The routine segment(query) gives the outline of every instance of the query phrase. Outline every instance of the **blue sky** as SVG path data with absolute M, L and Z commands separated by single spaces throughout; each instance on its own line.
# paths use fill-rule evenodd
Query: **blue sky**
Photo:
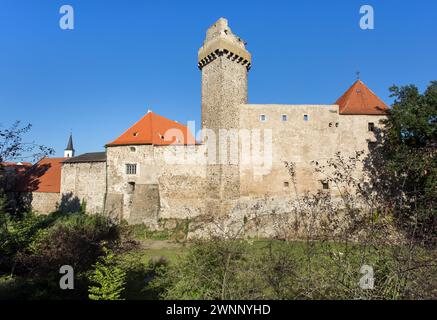
M 424 89 L 429 82 L 437 79 L 437 0 L 397 1 L 393 0 L 375 1 L 336 0 L 328 1 L 187 1 L 55 0 L 0 0 L 0 123 L 5 128 L 16 120 L 33 124 L 32 132 L 25 138 L 55 148 L 57 156 L 61 156 L 66 145 L 69 132 L 73 131 L 76 153 L 103 151 L 104 144 L 116 138 L 150 109 L 157 113 L 183 123 L 189 120 L 200 121 L 200 72 L 197 68 L 197 50 L 201 46 L 207 28 L 220 17 L 226 17 L 233 32 L 245 40 L 253 58 L 252 68 L 249 75 L 249 103 L 322 104 L 333 103 L 355 80 L 355 71 L 360 70 L 362 80 L 386 102 L 390 103 L 388 88 L 393 84 L 403 85 L 413 83 Z M 59 8 L 66 3 L 72 5 L 75 11 L 75 30 L 62 30 L 59 26 Z M 375 14 L 375 30 L 360 30 L 360 5 L 372 4 Z

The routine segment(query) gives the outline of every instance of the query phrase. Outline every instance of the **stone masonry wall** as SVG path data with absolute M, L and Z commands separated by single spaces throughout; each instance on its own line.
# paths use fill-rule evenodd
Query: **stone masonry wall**
M 162 147 L 147 145 L 139 145 L 137 146 L 120 146 L 107 148 L 108 182 L 108 193 L 106 199 L 106 210 L 111 215 L 131 221 L 141 221 L 141 217 L 150 222 L 154 212 L 158 210 L 157 219 L 176 218 L 181 219 L 201 215 L 204 211 L 204 199 L 207 186 L 206 181 L 206 167 L 195 161 L 191 162 L 184 162 L 185 153 L 192 151 L 190 156 L 203 153 L 204 146 L 185 147 L 181 146 L 168 146 Z M 126 164 L 136 164 L 136 174 L 126 174 Z
M 31 204 L 33 211 L 34 211 L 41 214 L 48 214 L 53 212 L 56 211 L 59 204 L 60 198 L 60 193 L 33 192 L 31 194 L 31 200 L 32 198 Z
M 104 198 L 106 190 L 106 162 L 83 162 L 81 163 L 63 163 L 62 167 L 61 182 L 61 194 L 65 202 L 66 201 L 76 201 L 80 204 L 84 199 L 86 202 L 86 211 L 89 213 L 102 213 L 103 211 Z

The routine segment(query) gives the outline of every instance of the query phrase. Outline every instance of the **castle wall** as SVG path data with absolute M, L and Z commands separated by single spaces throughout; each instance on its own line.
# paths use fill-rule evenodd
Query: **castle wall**
M 249 162 L 240 164 L 241 196 L 288 196 L 292 191 L 292 182 L 284 163 L 285 161 L 292 162 L 296 165 L 296 176 L 298 192 L 310 191 L 315 192 L 322 189 L 323 176 L 315 174 L 311 161 L 322 162 L 331 158 L 339 151 L 344 155 L 351 155 L 357 151 L 368 151 L 368 140 L 374 139 L 374 133 L 368 131 L 368 123 L 373 122 L 376 128 L 383 116 L 345 115 L 338 114 L 338 105 L 257 105 L 247 104 L 240 106 L 240 125 L 242 129 L 255 130 L 253 129 L 271 130 L 272 142 L 272 166 L 254 164 L 253 157 Z M 260 121 L 260 115 L 266 115 L 266 121 Z M 287 121 L 282 121 L 282 115 L 287 115 Z M 262 145 L 264 148 L 264 142 L 261 138 Z M 253 148 L 251 144 L 250 149 L 253 153 Z M 240 145 L 240 159 L 242 149 Z
M 106 183 L 105 162 L 80 162 L 76 163 L 62 163 L 61 186 L 61 201 L 60 205 L 63 210 L 71 211 L 75 211 L 79 209 L 80 203 L 84 200 L 86 203 L 86 211 L 89 213 L 102 213 L 106 188 Z
M 154 217 L 162 219 L 193 217 L 204 213 L 204 200 L 207 187 L 206 178 L 206 166 L 199 164 L 195 157 L 205 151 L 203 146 L 164 146 L 138 145 L 136 146 L 107 147 L 108 182 L 108 189 L 106 210 L 111 215 L 125 219 L 130 223 L 139 223 L 142 219 L 150 225 Z M 136 164 L 136 174 L 126 174 L 126 164 Z M 185 157 L 194 157 L 189 160 Z
M 33 192 L 26 196 L 31 198 L 31 205 L 33 211 L 41 214 L 48 214 L 53 212 L 57 210 L 59 204 L 60 198 L 60 193 L 37 192 Z

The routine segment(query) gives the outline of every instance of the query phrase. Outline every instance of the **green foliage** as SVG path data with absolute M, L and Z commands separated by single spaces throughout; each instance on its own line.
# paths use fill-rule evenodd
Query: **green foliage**
M 236 271 L 242 262 L 243 246 L 241 242 L 237 241 L 226 241 L 217 239 L 213 241 L 203 242 L 197 244 L 190 248 L 189 253 L 169 269 L 163 268 L 157 271 L 158 277 L 150 283 L 153 288 L 166 288 L 161 297 L 167 299 L 224 299 L 231 298 L 230 293 L 235 290 L 238 285 L 236 275 Z
M 162 299 L 334 299 L 406 299 L 415 297 L 428 298 L 435 296 L 436 279 L 432 280 L 437 268 L 433 263 L 436 257 L 434 252 L 419 250 L 411 253 L 406 246 L 374 246 L 368 247 L 364 245 L 321 241 L 299 242 L 265 241 L 252 243 L 243 241 L 216 240 L 198 243 L 189 249 L 189 253 L 171 266 L 165 265 L 155 270 L 155 278 L 146 286 L 147 290 L 155 290 Z M 359 271 L 363 264 L 372 265 L 375 271 L 375 283 L 373 290 L 360 289 L 359 282 L 363 274 Z
M 43 216 L 39 216 L 32 213 L 24 213 L 20 219 L 15 218 L 5 213 L 1 215 L 2 219 L 0 229 L 0 256 L 5 256 L 11 258 L 15 256 L 15 254 L 25 249 L 37 238 L 39 230 L 46 225 L 46 218 Z
M 385 205 L 392 205 L 396 210 L 400 223 L 407 227 L 414 237 L 428 237 L 428 241 L 435 241 L 435 235 L 437 231 L 437 222 L 435 205 L 437 198 L 437 163 L 436 159 L 437 149 L 437 81 L 432 81 L 425 92 L 421 94 L 416 86 L 412 85 L 400 87 L 394 86 L 389 89 L 395 99 L 388 118 L 385 122 L 385 127 L 378 135 L 378 143 L 374 148 L 374 154 L 382 154 L 381 159 L 374 155 L 369 167 L 373 167 L 374 186 L 380 194 L 385 195 Z
M 0 233 L 2 240 L 0 244 L 0 272 L 12 274 L 23 284 L 23 298 L 39 299 L 56 298 L 61 298 L 65 299 L 87 297 L 88 280 L 86 274 L 101 255 L 104 254 L 102 247 L 116 247 L 119 243 L 119 228 L 106 217 L 99 215 L 89 215 L 78 213 L 69 214 L 55 213 L 48 215 L 36 215 L 32 213 L 28 213 L 12 218 L 8 216 L 6 222 L 7 227 L 6 232 Z M 59 268 L 63 265 L 71 265 L 75 271 L 75 290 L 59 291 Z
M 121 296 L 125 288 L 126 280 L 126 272 L 116 264 L 114 253 L 108 250 L 105 250 L 106 255 L 100 258 L 98 262 L 94 266 L 94 270 L 88 279 L 94 284 L 89 287 L 89 298 L 92 300 L 121 300 Z
M 152 230 L 144 224 L 134 225 L 123 225 L 123 229 L 125 233 L 137 240 L 143 240 L 147 239 L 156 240 L 174 240 L 177 242 L 185 242 L 187 239 L 191 220 L 187 219 L 184 219 L 175 221 L 175 226 L 171 228 L 165 228 L 165 226 L 160 230 Z
M 87 213 L 86 212 L 86 206 L 87 204 L 85 199 L 82 199 L 80 206 L 80 208 L 79 212 L 83 214 Z

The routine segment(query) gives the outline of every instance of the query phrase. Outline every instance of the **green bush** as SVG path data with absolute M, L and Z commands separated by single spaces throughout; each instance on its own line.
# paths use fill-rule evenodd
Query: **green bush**
M 99 258 L 99 259 L 94 266 L 94 270 L 88 278 L 92 285 L 88 288 L 90 300 L 121 300 L 121 296 L 125 288 L 127 273 L 116 264 L 114 253 L 109 250 L 105 250 L 105 256 Z
M 108 218 L 98 215 L 94 216 L 77 213 L 58 217 L 48 228 L 39 230 L 26 248 L 18 253 L 14 259 L 15 273 L 19 276 L 26 278 L 33 288 L 29 294 L 31 298 L 79 298 L 87 296 L 88 281 L 85 275 L 96 262 L 98 258 L 104 254 L 103 247 L 116 247 L 119 241 L 119 229 Z M 59 268 L 63 265 L 69 265 L 73 267 L 75 275 L 75 290 L 59 290 Z
M 154 279 L 147 285 L 148 289 L 160 293 L 160 299 L 250 299 L 391 299 L 432 298 L 436 296 L 435 262 L 435 252 L 426 251 L 411 253 L 406 246 L 383 246 L 319 241 L 295 242 L 270 241 L 255 245 L 242 241 L 233 241 L 215 240 L 196 244 L 190 248 L 189 253 L 174 264 L 164 268 L 157 268 Z M 374 289 L 362 289 L 358 283 L 363 276 L 359 269 L 365 264 L 372 266 L 374 270 Z

